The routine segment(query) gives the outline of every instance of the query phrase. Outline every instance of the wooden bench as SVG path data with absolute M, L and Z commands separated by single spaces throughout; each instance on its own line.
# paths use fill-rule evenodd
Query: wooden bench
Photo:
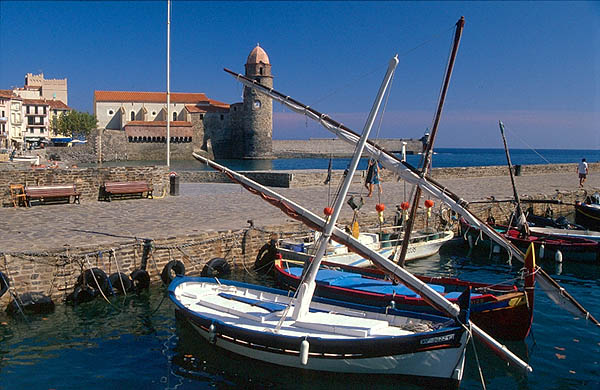
M 31 206 L 31 199 L 37 199 L 42 202 L 61 200 L 66 199 L 67 203 L 70 203 L 71 196 L 73 196 L 73 203 L 80 203 L 80 197 L 81 193 L 77 191 L 75 184 L 70 185 L 57 185 L 35 186 L 25 186 L 26 201 L 29 206 Z
M 141 198 L 146 192 L 146 198 L 153 198 L 153 193 L 152 195 L 153 190 L 151 186 L 147 182 L 143 181 L 133 181 L 129 182 L 105 182 L 102 188 L 101 195 L 105 200 L 110 201 L 115 196 L 123 197 L 135 195 L 139 195 Z

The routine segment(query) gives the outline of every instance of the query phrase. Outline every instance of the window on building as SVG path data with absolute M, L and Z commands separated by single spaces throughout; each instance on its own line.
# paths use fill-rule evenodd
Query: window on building
M 262 75 L 263 75 L 263 69 L 261 66 L 259 69 L 259 74 Z
M 54 108 L 53 113 L 56 117 L 57 113 L 57 110 L 55 109 Z
M 2 117 L 5 117 L 5 111 L 2 111 Z
M 202 120 L 204 118 L 204 114 L 200 114 L 200 119 Z
M 26 106 L 26 113 L 29 114 L 30 114 L 30 106 Z
M 177 113 L 175 112 L 173 112 L 173 121 L 176 121 L 177 119 Z
M 33 125 L 34 123 L 34 117 L 28 117 L 28 125 Z
M 43 106 L 43 114 L 46 115 L 47 111 L 47 107 L 45 106 Z
M 152 116 L 156 116 L 156 111 L 152 111 Z
M 34 132 L 34 128 L 30 128 L 30 133 L 33 134 Z
M 112 110 L 108 110 L 108 115 L 113 115 L 114 113 L 115 112 L 111 109 Z
M 130 116 L 130 120 L 133 121 L 135 120 L 135 112 L 133 111 L 131 111 Z
M 222 113 L 220 116 L 220 120 L 224 120 L 224 116 Z

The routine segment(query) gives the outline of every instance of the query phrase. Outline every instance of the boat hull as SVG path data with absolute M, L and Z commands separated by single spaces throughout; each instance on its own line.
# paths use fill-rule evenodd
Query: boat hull
M 556 259 L 557 251 L 560 251 L 562 260 L 587 263 L 597 263 L 600 259 L 600 243 L 586 238 L 571 237 L 559 235 L 543 234 L 538 234 L 532 231 L 530 235 L 523 237 L 517 230 L 513 229 L 508 230 L 505 226 L 494 226 L 494 228 L 521 250 L 525 252 L 531 243 L 533 243 L 536 251 L 536 258 L 552 260 Z M 472 228 L 465 222 L 461 220 L 461 234 L 464 240 L 468 242 L 470 247 L 476 247 L 478 246 L 495 253 L 495 247 L 499 247 L 486 236 L 482 237 L 479 230 Z M 544 249 L 541 251 L 542 244 Z
M 177 316 L 191 324 L 196 332 L 206 341 L 223 350 L 242 356 L 271 364 L 299 369 L 340 373 L 398 375 L 418 378 L 422 377 L 448 384 L 458 385 L 463 375 L 464 357 L 467 334 L 462 327 L 446 327 L 430 332 L 413 333 L 409 335 L 385 337 L 318 337 L 309 335 L 293 336 L 264 331 L 265 325 L 245 327 L 227 322 L 203 312 L 191 309 L 176 298 L 176 289 L 179 284 L 192 280 L 194 282 L 206 282 L 211 280 L 204 278 L 185 278 L 176 278 L 169 288 L 170 297 L 177 306 Z M 288 299 L 286 292 L 259 286 L 254 286 L 236 282 L 220 281 L 221 285 L 249 287 L 270 294 L 275 293 L 281 295 L 282 299 Z M 304 365 L 302 359 L 302 344 L 305 339 L 308 343 L 310 352 Z M 355 310 L 363 309 L 367 307 L 345 303 L 340 308 Z M 317 302 L 334 303 L 317 297 Z M 370 308 L 374 310 L 383 313 L 382 309 Z
M 591 230 L 596 231 L 600 231 L 600 205 L 590 204 L 575 204 L 575 222 Z
M 492 335 L 506 340 L 522 340 L 526 338 L 530 331 L 533 318 L 533 295 L 529 299 L 526 293 L 507 286 L 500 288 L 496 286 L 499 291 L 494 297 L 489 294 L 477 295 L 472 295 L 470 315 L 473 322 Z M 318 296 L 366 305 L 382 307 L 389 307 L 392 300 L 396 309 L 400 310 L 413 311 L 439 315 L 440 313 L 433 308 L 422 298 L 413 296 L 407 296 L 395 293 L 380 293 L 361 290 L 359 285 L 355 285 L 351 288 L 337 286 L 332 282 L 322 282 L 318 280 L 316 290 Z M 474 292 L 486 289 L 486 284 L 462 281 L 452 278 L 437 278 L 419 277 L 422 281 L 442 286 L 455 291 L 463 290 L 470 286 Z M 284 260 L 277 260 L 275 264 L 275 274 L 279 283 L 286 288 L 294 289 L 298 286 L 299 278 L 288 271 Z M 369 278 L 383 278 L 383 274 L 374 270 L 362 274 Z M 360 269 L 348 267 L 349 272 L 361 273 Z M 325 264 L 331 266 L 337 266 L 331 263 Z M 366 278 L 368 286 L 370 280 Z M 452 302 L 457 298 L 450 298 Z

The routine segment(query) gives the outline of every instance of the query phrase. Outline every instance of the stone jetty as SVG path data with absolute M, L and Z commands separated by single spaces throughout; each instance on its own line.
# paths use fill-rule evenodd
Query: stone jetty
M 21 177 L 25 180 L 49 180 L 56 183 L 61 175 L 73 181 L 80 175 L 87 175 L 88 188 L 111 174 L 131 180 L 138 174 L 155 181 L 155 199 L 133 199 L 101 203 L 95 196 L 82 197 L 82 204 L 53 204 L 14 208 L 7 205 L 0 209 L 0 271 L 9 278 L 14 293 L 19 294 L 32 291 L 41 292 L 60 302 L 73 288 L 77 278 L 86 268 L 99 267 L 108 274 L 119 270 L 128 274 L 140 266 L 145 243 L 153 243 L 147 262 L 147 269 L 153 282 L 160 283 L 160 273 L 166 263 L 174 259 L 183 261 L 189 274 L 198 274 L 206 262 L 215 257 L 223 257 L 235 267 L 251 267 L 257 252 L 273 231 L 285 236 L 307 230 L 303 226 L 236 184 L 211 182 L 185 182 L 186 173 L 181 173 L 180 196 L 170 196 L 163 190 L 169 186 L 166 167 L 157 167 L 153 174 L 147 168 L 130 171 L 118 168 L 103 172 L 80 170 L 55 170 L 56 177 L 36 176 L 28 172 L 15 176 L 15 171 L 0 174 L 0 183 L 8 188 L 9 177 Z M 582 200 L 586 191 L 590 193 L 600 190 L 600 163 L 590 164 L 590 175 L 583 190 L 579 188 L 575 164 L 522 166 L 521 175 L 515 178 L 521 197 L 542 198 L 560 198 L 566 201 Z M 510 181 L 505 167 L 460 168 L 434 169 L 433 177 L 468 202 L 490 199 L 507 199 L 513 196 Z M 359 212 L 363 225 L 374 224 L 377 219 L 375 203 L 384 203 L 386 220 L 391 220 L 396 205 L 404 201 L 411 187 L 399 181 L 389 172 L 383 169 L 383 194 L 367 198 L 365 187 L 358 181 L 351 186 L 351 194 L 364 196 L 365 204 Z M 329 187 L 321 184 L 326 171 L 304 172 L 315 177 L 314 184 L 277 188 L 278 192 L 320 215 L 332 195 Z M 484 218 L 488 212 L 508 213 L 509 203 L 494 205 L 473 204 L 471 209 Z M 346 223 L 352 218 L 352 210 L 345 206 L 340 219 Z M 11 294 L 5 294 L 0 300 L 0 306 L 5 307 Z M 337 187 L 334 181 L 331 192 Z

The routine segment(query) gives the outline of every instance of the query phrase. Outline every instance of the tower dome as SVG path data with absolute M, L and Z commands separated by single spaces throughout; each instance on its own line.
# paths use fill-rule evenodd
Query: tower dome
M 256 47 L 251 51 L 247 59 L 247 60 L 246 64 L 257 64 L 261 63 L 266 64 L 270 64 L 269 58 L 266 52 L 260 47 L 258 43 L 257 43 Z

